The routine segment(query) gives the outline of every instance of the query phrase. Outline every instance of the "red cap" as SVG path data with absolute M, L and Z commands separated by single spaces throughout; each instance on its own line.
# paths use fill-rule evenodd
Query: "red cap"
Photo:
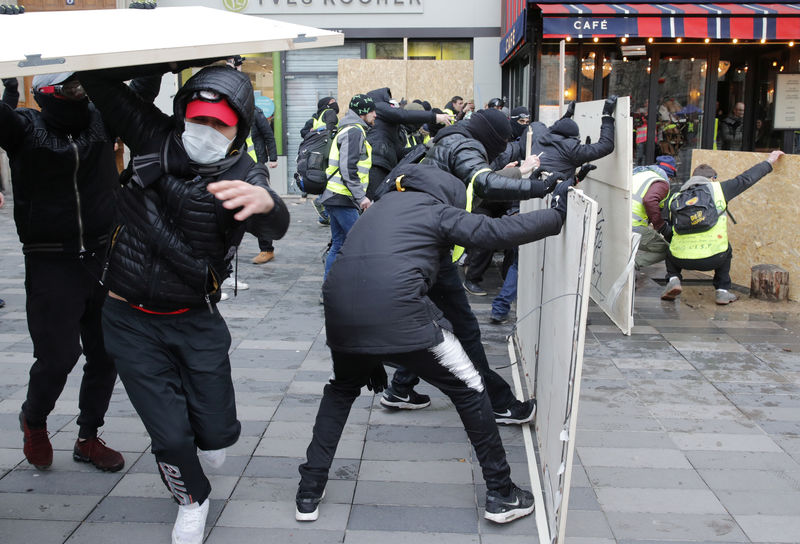
M 231 108 L 227 101 L 223 99 L 217 102 L 208 102 L 200 99 L 196 99 L 189 102 L 186 109 L 186 118 L 190 119 L 202 116 L 211 117 L 217 119 L 228 126 L 233 126 L 237 124 L 238 120 L 238 116 L 235 111 Z

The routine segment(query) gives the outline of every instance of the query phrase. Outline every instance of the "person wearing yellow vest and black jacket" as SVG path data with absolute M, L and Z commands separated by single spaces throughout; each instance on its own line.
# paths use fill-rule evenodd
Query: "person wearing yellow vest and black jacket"
M 372 157 L 372 149 L 366 137 L 366 131 L 374 122 L 376 117 L 375 104 L 368 95 L 358 94 L 351 98 L 348 111 L 342 119 L 330 150 L 329 163 L 326 173 L 329 177 L 326 188 L 318 202 L 324 205 L 330 217 L 331 245 L 325 265 L 325 279 L 349 232 L 359 216 L 359 212 L 367 209 L 373 202 L 366 196 Z
M 538 157 L 532 156 L 523 161 L 520 167 L 504 169 L 504 176 L 494 172 L 489 164 L 505 149 L 512 135 L 508 119 L 499 110 L 490 109 L 476 112 L 470 119 L 440 130 L 431 149 L 423 164 L 432 164 L 460 179 L 467 188 L 467 211 L 471 210 L 472 193 L 481 198 L 496 200 L 523 200 L 543 197 L 555 187 L 555 177 L 551 186 L 542 181 L 520 178 L 530 173 L 538 166 Z M 435 283 L 428 295 L 452 325 L 454 333 L 481 374 L 485 383 L 497 423 L 520 424 L 531 420 L 535 412 L 535 400 L 518 401 L 507 382 L 490 367 L 481 340 L 480 326 L 470 307 L 458 270 L 449 254 L 441 262 Z M 393 377 L 391 385 L 384 393 L 380 403 L 388 408 L 409 409 L 424 408 L 430 404 L 429 398 L 412 390 L 420 379 L 405 368 L 398 368 Z
M 708 271 L 714 270 L 713 284 L 716 290 L 715 302 L 720 305 L 725 305 L 738 299 L 736 295 L 727 291 L 731 287 L 730 268 L 733 253 L 727 237 L 727 218 L 725 212 L 728 202 L 743 192 L 772 171 L 772 166 L 784 153 L 776 149 L 769 156 L 766 161 L 760 162 L 733 179 L 721 182 L 716 182 L 716 172 L 708 165 L 701 165 L 695 168 L 693 175 L 680 189 L 684 190 L 692 184 L 710 183 L 718 215 L 716 224 L 706 231 L 688 234 L 673 233 L 666 259 L 667 284 L 661 296 L 662 300 L 674 300 L 681 292 L 681 269 Z M 678 192 L 670 200 L 677 197 Z
M 305 124 L 300 133 L 303 139 L 311 131 L 315 131 L 325 127 L 332 134 L 336 129 L 339 121 L 338 117 L 339 109 L 339 105 L 334 97 L 324 97 L 318 101 L 318 110 Z
M 632 231 L 640 234 L 641 238 L 635 258 L 635 265 L 637 269 L 655 264 L 664 260 L 672 233 L 671 227 L 664 219 L 661 212 L 667 200 L 670 187 L 670 180 L 675 176 L 677 169 L 673 156 L 665 155 L 656 158 L 656 164 L 652 165 L 634 168 L 633 172 L 631 193 L 632 203 Z

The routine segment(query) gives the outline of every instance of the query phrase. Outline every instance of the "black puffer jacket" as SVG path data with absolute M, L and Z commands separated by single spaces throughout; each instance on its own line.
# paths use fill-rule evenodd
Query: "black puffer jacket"
M 133 177 L 121 192 L 117 225 L 110 248 L 106 281 L 109 289 L 132 303 L 156 310 L 170 310 L 183 307 L 198 307 L 219 300 L 221 282 L 228 274 L 234 246 L 240 241 L 245 225 L 237 221 L 206 188 L 208 183 L 223 179 L 240 179 L 268 189 L 276 206 L 268 215 L 251 217 L 251 230 L 271 239 L 281 238 L 288 228 L 289 215 L 284 203 L 267 185 L 264 165 L 256 165 L 242 149 L 253 119 L 253 95 L 248 76 L 224 66 L 214 66 L 203 70 L 189 80 L 174 98 L 174 117 L 167 116 L 153 106 L 138 101 L 121 82 L 143 68 L 105 70 L 81 73 L 79 77 L 93 101 L 103 113 L 109 126 L 119 134 L 131 149 L 133 157 Z M 217 163 L 203 166 L 190 161 L 181 143 L 186 104 L 194 92 L 201 89 L 213 90 L 223 95 L 240 117 L 231 155 Z M 145 69 L 160 70 L 159 66 Z
M 590 162 L 610 154 L 614 149 L 614 134 L 615 126 L 614 117 L 604 116 L 601 121 L 600 138 L 596 143 L 588 144 L 582 144 L 579 137 L 579 129 L 576 123 L 570 118 L 562 118 L 555 122 L 544 135 L 533 142 L 532 153 L 536 154 L 543 153 L 540 157 L 540 164 L 543 169 L 550 172 L 574 173 L 576 168 L 585 163 Z
M 471 136 L 468 130 L 469 119 L 441 130 L 434 140 L 434 144 L 424 161 L 426 163 L 431 163 L 459 178 L 466 187 L 474 178 L 474 192 L 480 199 L 505 201 L 522 200 L 543 197 L 546 193 L 543 183 L 537 180 L 525 179 L 516 179 L 495 173 L 487 161 L 487 153 L 483 145 Z
M 463 182 L 431 165 L 401 165 L 395 172 L 404 176 L 401 182 L 406 191 L 390 191 L 366 211 L 351 229 L 323 287 L 327 343 L 333 350 L 356 353 L 385 354 L 407 352 L 432 346 L 442 341 L 441 327 L 451 328 L 427 294 L 436 278 L 442 259 L 449 258 L 449 251 L 453 244 L 492 248 L 509 248 L 559 233 L 563 222 L 558 212 L 551 209 L 495 219 L 465 211 L 466 197 Z
M 435 123 L 436 115 L 433 111 L 416 111 L 393 107 L 389 102 L 391 98 L 390 88 L 381 88 L 366 93 L 374 100 L 377 115 L 373 127 L 368 131 L 367 138 L 372 147 L 372 164 L 390 171 L 403 156 L 406 142 L 400 125 L 422 125 L 426 123 Z

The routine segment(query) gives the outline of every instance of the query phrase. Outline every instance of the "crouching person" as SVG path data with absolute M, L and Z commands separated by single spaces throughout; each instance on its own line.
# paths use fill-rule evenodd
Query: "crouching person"
M 220 300 L 222 282 L 229 274 L 229 264 L 249 220 L 249 229 L 269 239 L 281 238 L 288 228 L 289 216 L 286 206 L 268 186 L 265 165 L 256 165 L 244 150 L 254 113 L 253 89 L 247 75 L 226 66 L 206 67 L 187 81 L 174 99 L 174 117 L 136 99 L 122 82 L 137 72 L 159 70 L 157 66 L 80 73 L 79 79 L 113 131 L 121 136 L 133 153 L 132 175 L 120 192 L 115 228 L 105 267 L 105 281 L 109 289 L 102 322 L 107 351 L 114 357 L 124 387 L 149 434 L 162 480 L 180 506 L 172 533 L 172 544 L 200 544 L 203 540 L 210 488 L 199 459 L 216 468 L 225 460 L 225 448 L 235 444 L 240 434 L 228 355 L 231 336 L 215 304 Z
M 334 454 L 352 405 L 364 385 L 378 393 L 387 385 L 383 361 L 404 366 L 444 392 L 454 403 L 479 460 L 488 490 L 485 518 L 503 524 L 533 512 L 533 494 L 514 485 L 483 379 L 451 330 L 451 325 L 427 295 L 441 265 L 449 262 L 453 244 L 509 248 L 559 233 L 565 220 L 568 183 L 561 183 L 555 191 L 553 209 L 495 219 L 465 211 L 466 194 L 463 182 L 435 166 L 422 164 L 398 167 L 394 189 L 367 210 L 353 227 L 323 286 L 326 332 L 333 362 L 333 378 L 325 385 L 307 454 L 307 461 L 299 467 L 301 478 L 296 498 L 296 520 L 316 521 Z

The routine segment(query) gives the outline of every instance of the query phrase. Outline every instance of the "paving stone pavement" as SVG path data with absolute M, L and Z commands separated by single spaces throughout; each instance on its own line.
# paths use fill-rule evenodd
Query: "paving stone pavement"
M 659 285 L 642 276 L 636 294 L 636 326 L 631 337 L 624 337 L 598 309 L 592 306 L 586 344 L 575 462 L 567 527 L 567 544 L 800 543 L 800 321 L 790 314 L 752 315 L 722 311 L 710 316 L 680 303 L 661 303 Z M 452 405 L 428 385 L 420 389 L 434 397 L 431 408 L 409 414 L 384 411 L 371 394 L 358 398 L 345 429 L 318 522 L 301 525 L 293 519 L 293 497 L 322 387 L 331 370 L 318 298 L 322 276 L 321 254 L 329 232 L 318 225 L 310 201 L 288 198 L 293 223 L 285 239 L 276 243 L 276 260 L 260 267 L 249 263 L 258 245 L 248 236 L 240 249 L 239 277 L 251 287 L 219 305 L 233 336 L 231 357 L 242 436 L 222 468 L 209 472 L 213 488 L 206 543 L 370 543 L 394 540 L 443 544 L 511 544 L 536 542 L 536 528 L 532 517 L 504 526 L 489 525 L 481 517 L 485 492 L 477 465 Z M 32 349 L 26 326 L 23 259 L 11 217 L 13 202 L 0 211 L 0 296 L 7 304 L 0 312 L 0 518 L 0 543 L 167 543 L 176 509 L 159 479 L 145 432 L 118 382 L 102 437 L 125 454 L 127 466 L 117 474 L 105 474 L 71 460 L 80 372 L 73 372 L 48 423 L 56 453 L 52 469 L 40 473 L 25 462 L 17 417 L 25 392 Z M 504 340 L 512 325 L 489 325 L 490 297 L 472 297 L 492 365 L 502 366 L 507 358 Z M 516 481 L 528 484 L 521 430 L 504 427 L 501 432 Z M 500 284 L 493 268 L 484 283 L 493 294 Z

